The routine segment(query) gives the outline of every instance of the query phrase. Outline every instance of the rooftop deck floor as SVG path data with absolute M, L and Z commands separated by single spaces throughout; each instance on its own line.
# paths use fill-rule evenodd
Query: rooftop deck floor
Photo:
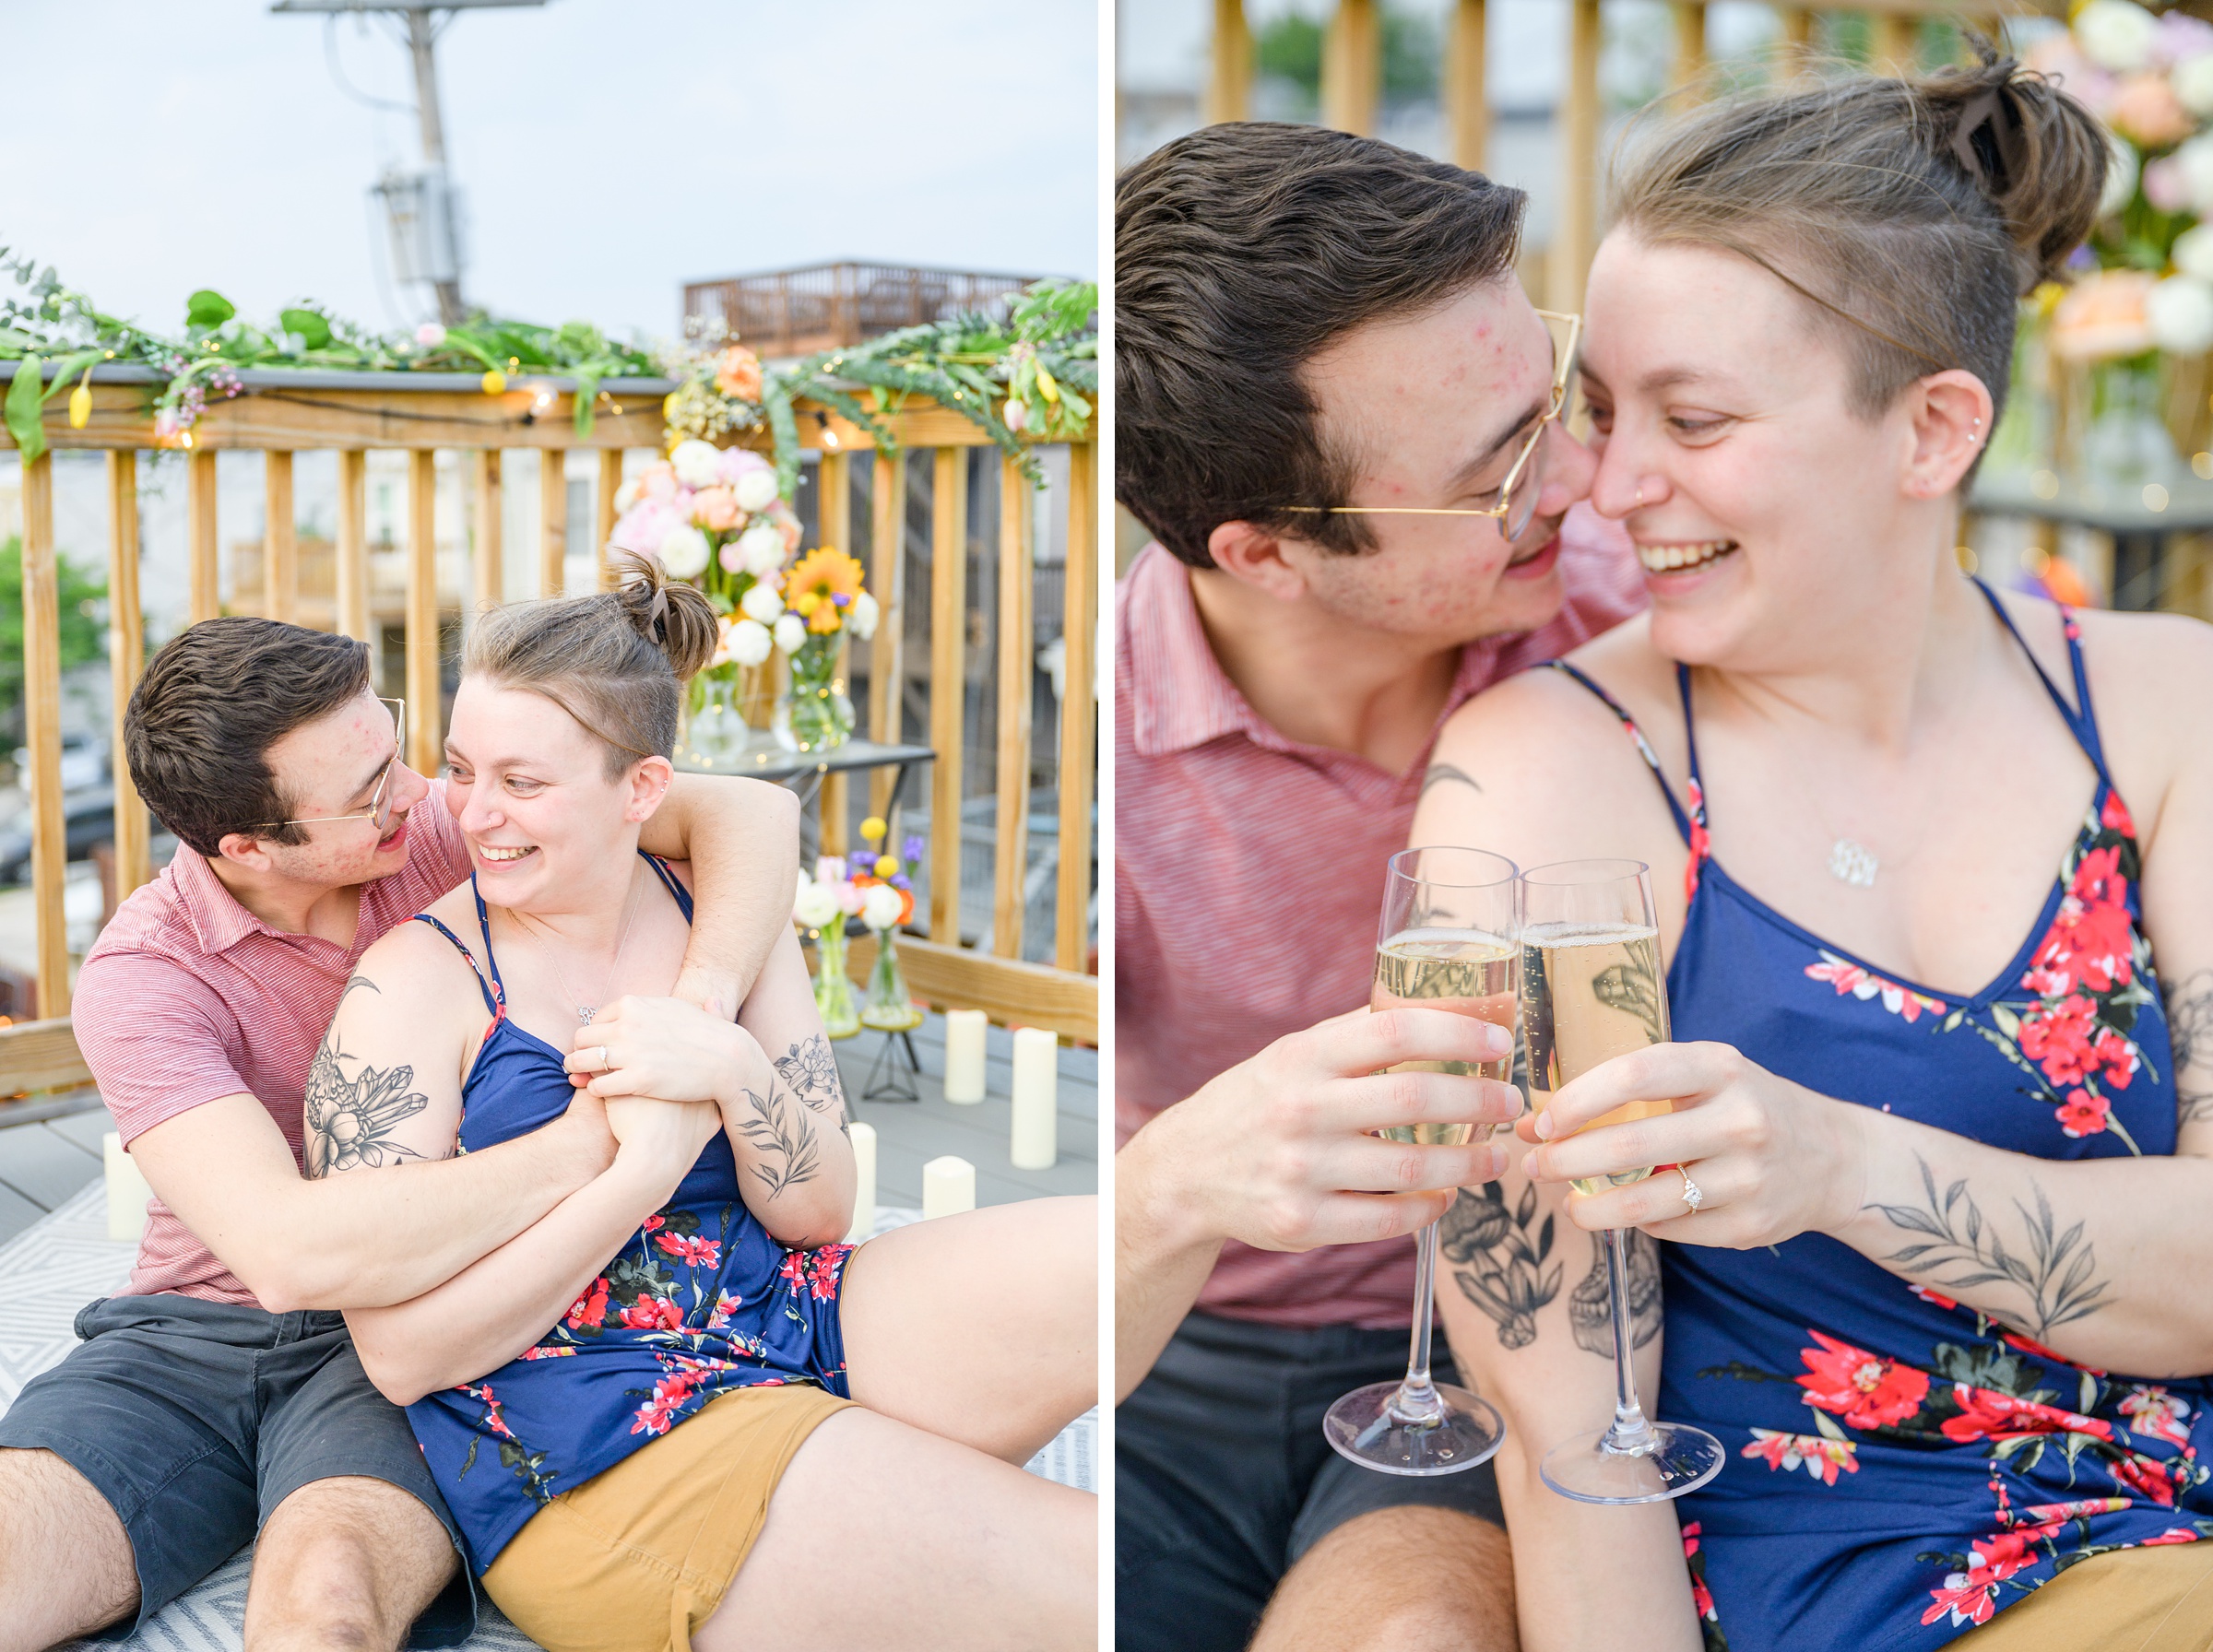
M 851 1115 L 878 1131 L 878 1203 L 920 1208 L 923 1163 L 942 1154 L 957 1155 L 976 1166 L 977 1203 L 985 1206 L 1050 1195 L 1095 1193 L 1097 1189 L 1098 1112 L 1096 1051 L 1062 1048 L 1059 1067 L 1059 1162 L 1048 1171 L 1016 1170 L 1010 1161 L 1012 1041 L 1003 1028 L 988 1029 L 986 1101 L 970 1105 L 949 1103 L 942 1098 L 943 1021 L 934 1013 L 911 1035 L 923 1071 L 913 1084 L 920 1098 L 915 1103 L 868 1102 L 860 1094 L 886 1035 L 869 1031 L 835 1045 Z M 25 1230 L 103 1174 L 101 1137 L 115 1127 L 96 1095 L 89 1091 L 77 1092 L 78 1112 L 13 1125 L 0 1104 L 0 1243 Z

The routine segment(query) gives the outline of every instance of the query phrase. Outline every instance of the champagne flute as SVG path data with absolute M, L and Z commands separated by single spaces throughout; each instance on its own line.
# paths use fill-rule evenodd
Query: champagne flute
M 1648 868 L 1635 861 L 1583 860 L 1543 866 L 1524 874 L 1521 988 L 1533 1108 L 1542 1113 L 1560 1088 L 1611 1057 L 1670 1040 L 1669 1012 Z M 1573 1436 L 1548 1451 L 1539 1475 L 1555 1492 L 1577 1501 L 1611 1504 L 1649 1503 L 1677 1497 L 1712 1480 L 1726 1459 L 1719 1440 L 1697 1427 L 1647 1420 L 1635 1391 L 1626 1238 L 1619 1229 L 1602 1233 L 1608 1268 L 1616 1396 L 1611 1425 Z M 1588 1128 L 1672 1112 L 1671 1101 L 1628 1103 L 1592 1122 Z M 1586 1195 L 1650 1177 L 1651 1167 L 1573 1182 Z
M 1390 859 L 1370 1004 L 1373 1009 L 1414 1007 L 1449 1010 L 1512 1029 L 1518 1007 L 1517 869 L 1511 862 L 1484 852 L 1457 848 L 1416 848 L 1396 854 Z M 1368 1385 L 1339 1398 L 1325 1416 L 1325 1435 L 1338 1453 L 1366 1467 L 1394 1474 L 1426 1477 L 1461 1471 L 1487 1460 L 1504 1441 L 1503 1422 L 1494 1407 L 1464 1388 L 1433 1382 L 1430 1373 L 1437 1223 L 1418 1233 L 1414 1311 L 1408 1369 L 1403 1380 Z M 1379 1132 L 1387 1139 L 1423 1145 L 1464 1146 L 1476 1127 L 1472 1122 L 1396 1126 Z M 1487 1063 L 1408 1062 L 1392 1068 L 1507 1080 L 1511 1057 Z

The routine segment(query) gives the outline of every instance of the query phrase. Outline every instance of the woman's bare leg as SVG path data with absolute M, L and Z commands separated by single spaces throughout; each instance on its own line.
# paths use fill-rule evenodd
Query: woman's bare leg
M 775 1492 L 763 1531 L 718 1609 L 692 1638 L 700 1652 L 1060 1652 L 1096 1646 L 1096 1498 L 1036 1477 L 935 1434 L 858 1408 L 838 1411 L 815 1429 L 795 1456 Z
M 1025 1462 L 1070 1422 L 1097 1403 L 1097 1200 L 1089 1197 L 1037 1199 L 988 1208 L 898 1228 L 863 1245 L 848 1265 L 839 1304 L 851 1397 L 872 1410 L 1016 1464 Z

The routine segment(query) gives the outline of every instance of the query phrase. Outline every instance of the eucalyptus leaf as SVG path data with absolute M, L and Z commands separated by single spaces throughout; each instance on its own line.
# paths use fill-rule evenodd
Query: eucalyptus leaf
M 211 328 L 219 326 L 236 316 L 236 307 L 213 289 L 199 289 L 189 295 L 186 304 L 186 319 L 189 325 Z

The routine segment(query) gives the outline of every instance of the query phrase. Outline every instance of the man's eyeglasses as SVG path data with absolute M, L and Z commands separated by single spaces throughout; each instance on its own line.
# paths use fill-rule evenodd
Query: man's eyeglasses
M 405 701 L 379 697 L 379 702 L 392 710 L 395 725 L 396 749 L 378 774 L 367 808 L 333 817 L 315 817 L 262 823 L 260 829 L 283 826 L 297 826 L 343 820 L 370 820 L 380 837 L 389 829 L 395 813 L 393 776 L 405 749 Z
M 1582 323 L 1580 315 L 1538 311 L 1552 334 L 1555 350 L 1555 372 L 1547 407 L 1529 433 L 1498 488 L 1498 500 L 1493 506 L 1459 508 L 1343 506 L 1340 507 L 1289 506 L 1284 509 L 1299 513 L 1357 514 L 1404 514 L 1490 517 L 1499 522 L 1502 534 L 1509 541 L 1517 539 L 1529 525 L 1543 490 L 1544 478 L 1535 459 L 1547 431 L 1558 420 L 1567 404 L 1576 362 Z

